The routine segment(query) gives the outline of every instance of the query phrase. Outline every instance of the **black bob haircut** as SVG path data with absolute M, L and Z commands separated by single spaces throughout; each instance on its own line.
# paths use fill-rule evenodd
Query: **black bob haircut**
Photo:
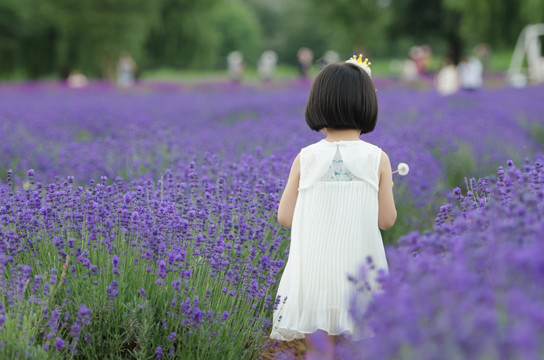
M 364 70 L 355 64 L 342 63 L 328 65 L 322 69 L 315 79 L 311 89 L 305 112 L 305 118 L 308 125 L 312 130 L 318 131 L 324 128 L 345 129 L 359 129 L 361 134 L 368 133 L 374 130 L 377 121 L 378 107 L 376 92 L 370 77 Z

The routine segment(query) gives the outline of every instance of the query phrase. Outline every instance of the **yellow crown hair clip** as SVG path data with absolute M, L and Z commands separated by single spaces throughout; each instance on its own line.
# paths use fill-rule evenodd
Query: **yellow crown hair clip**
M 354 55 L 348 60 L 344 62 L 349 63 L 351 63 L 356 65 L 363 69 L 371 78 L 371 74 L 370 63 L 366 57 L 363 62 L 361 53 L 359 56 L 358 56 Z

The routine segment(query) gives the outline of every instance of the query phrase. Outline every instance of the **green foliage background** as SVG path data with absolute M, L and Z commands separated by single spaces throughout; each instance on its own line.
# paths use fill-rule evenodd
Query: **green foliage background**
M 71 71 L 78 70 L 91 77 L 112 78 L 115 74 L 115 66 L 120 53 L 127 50 L 135 59 L 140 70 L 165 68 L 188 69 L 210 69 L 224 68 L 227 54 L 233 50 L 241 50 L 248 66 L 254 66 L 260 53 L 267 48 L 278 52 L 280 62 L 296 64 L 296 50 L 302 46 L 311 47 L 317 60 L 329 49 L 337 50 L 344 58 L 362 50 L 371 56 L 406 56 L 408 48 L 413 44 L 429 43 L 438 55 L 457 58 L 478 43 L 487 42 L 495 49 L 512 49 L 521 30 L 526 24 L 544 22 L 544 2 L 539 0 L 499 0 L 491 2 L 487 0 L 339 0 L 328 2 L 313 0 L 152 0 L 0 0 L 0 78 L 13 78 L 66 77 Z

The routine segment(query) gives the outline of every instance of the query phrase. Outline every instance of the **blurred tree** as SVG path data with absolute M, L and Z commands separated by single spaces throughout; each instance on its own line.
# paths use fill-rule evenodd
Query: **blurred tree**
M 351 52 L 362 52 L 368 55 L 383 54 L 387 52 L 387 40 L 385 30 L 390 22 L 389 2 L 381 0 L 338 0 L 329 2 L 325 2 L 317 0 L 310 0 L 311 5 L 319 10 L 326 15 L 326 21 L 322 24 L 316 26 L 322 26 L 326 24 L 336 30 L 342 30 L 343 38 L 340 46 L 350 48 Z
M 53 51 L 54 45 L 55 30 L 50 19 L 44 15 L 44 9 L 46 5 L 43 1 L 32 5 L 30 0 L 4 0 L 0 13 L 0 22 L 6 25 L 5 31 L 2 31 L 7 41 L 4 47 L 4 58 L 16 62 L 13 64 L 0 64 L 3 69 L 11 69 L 16 72 L 24 72 L 27 76 L 34 77 L 44 74 L 53 72 L 55 60 Z
M 209 16 L 219 0 L 157 0 L 160 5 L 159 21 L 151 30 L 145 46 L 148 56 L 148 64 L 153 67 L 165 66 L 170 67 L 181 67 L 208 68 L 214 65 L 216 61 L 215 57 L 217 47 L 220 41 L 219 35 L 211 25 Z
M 263 43 L 262 30 L 258 19 L 256 15 L 246 4 L 239 0 L 223 0 L 210 14 L 209 24 L 217 31 L 218 43 L 216 58 L 219 59 L 218 65 L 223 68 L 226 64 L 226 57 L 230 52 L 235 50 L 239 51 L 243 54 L 245 62 L 250 64 L 255 65 L 260 54 L 263 50 Z
M 312 2 L 314 0 L 302 0 L 294 2 L 286 0 L 284 1 L 283 14 L 280 18 L 277 27 L 277 32 L 275 40 L 276 49 L 279 57 L 279 62 L 288 63 L 293 65 L 297 65 L 297 52 L 299 48 L 304 47 L 311 49 L 314 54 L 314 62 L 319 62 L 324 53 L 328 50 L 333 49 L 342 53 L 350 53 L 351 45 L 346 46 L 346 35 L 343 28 L 336 27 L 330 24 L 328 16 L 323 9 Z
M 3 2 L 0 2 L 0 74 L 9 74 L 16 71 L 19 58 L 19 44 L 21 39 L 22 21 L 21 17 L 14 4 L 13 1 L 7 1 Z
M 540 0 L 504 0 L 492 2 L 484 0 L 444 0 L 447 7 L 455 10 L 462 14 L 458 25 L 460 33 L 467 45 L 472 46 L 480 42 L 486 42 L 498 48 L 513 48 L 518 37 L 524 26 L 533 23 L 539 23 L 544 22 L 544 2 Z
M 523 21 L 520 15 L 523 3 L 528 1 L 508 0 L 490 2 L 486 0 L 443 0 L 445 5 L 446 11 L 453 11 L 460 15 L 457 20 L 455 26 L 462 41 L 468 47 L 472 47 L 478 43 L 483 42 L 489 43 L 496 47 L 513 47 L 518 36 L 523 26 Z
M 442 42 L 445 48 L 446 56 L 450 58 L 455 62 L 459 61 L 463 50 L 463 39 L 459 33 L 458 26 L 461 16 L 460 11 L 446 7 L 444 2 L 449 0 L 396 0 L 391 3 L 391 8 L 393 20 L 388 30 L 391 38 L 401 41 L 410 46 L 425 43 L 431 44 L 434 48 L 439 47 Z M 406 48 L 403 52 L 405 56 L 409 53 Z
M 279 25 L 285 15 L 286 7 L 285 1 L 280 0 L 276 1 L 262 0 L 244 0 L 247 6 L 255 15 L 260 25 L 263 39 L 263 48 L 276 50 L 283 43 L 279 36 L 280 30 Z
M 8 8 L 16 13 L 11 16 L 7 15 L 9 22 L 3 21 L 0 15 L 0 23 L 7 24 L 10 31 L 6 33 L 18 39 L 17 49 L 11 53 L 18 59 L 17 67 L 29 77 L 33 78 L 56 72 L 64 78 L 71 70 L 78 69 L 91 76 L 113 77 L 118 56 L 123 51 L 129 51 L 137 60 L 142 57 L 142 46 L 149 32 L 149 28 L 157 18 L 156 14 L 158 9 L 157 3 L 144 0 L 79 0 L 75 2 L 71 0 L 43 0 L 39 1 L 27 0 L 3 0 L 7 3 L 17 4 Z
M 91 76 L 99 75 L 110 79 L 114 77 L 116 65 L 121 52 L 126 51 L 139 62 L 143 57 L 143 46 L 152 25 L 156 23 L 159 8 L 157 2 L 142 0 L 79 0 L 75 2 L 71 0 L 49 0 L 52 5 L 50 9 L 55 13 L 50 15 L 55 21 L 58 35 L 57 46 L 58 65 L 63 75 L 76 68 Z
M 207 69 L 217 66 L 224 66 L 224 58 L 229 51 L 236 48 L 242 51 L 251 66 L 263 49 L 272 49 L 278 53 L 280 62 L 296 63 L 296 51 L 303 46 L 313 49 L 316 61 L 329 49 L 337 50 L 343 58 L 360 51 L 371 56 L 407 55 L 410 45 L 429 43 L 436 53 L 458 59 L 466 49 L 485 41 L 495 48 L 512 48 L 521 30 L 526 24 L 544 22 L 544 0 L 499 0 L 492 2 L 485 0 L 338 0 L 331 2 L 321 2 L 317 0 L 198 0 L 0 0 L 0 75 L 5 77 L 16 72 L 30 78 L 57 73 L 64 77 L 74 70 L 79 70 L 91 77 L 113 77 L 120 52 L 127 51 L 134 57 L 140 68 L 174 67 Z
M 524 0 L 517 2 L 520 7 L 521 18 L 523 25 L 540 23 L 544 23 L 544 1 L 540 0 Z
M 444 55 L 458 61 L 466 50 L 483 41 L 497 48 L 512 48 L 523 26 L 529 23 L 544 22 L 544 2 L 540 0 L 503 0 L 491 2 L 487 0 L 339 0 L 332 2 L 320 2 L 316 0 L 308 0 L 328 14 L 329 24 L 345 28 L 347 38 L 353 45 L 381 53 L 394 54 L 406 56 L 411 45 L 427 43 Z

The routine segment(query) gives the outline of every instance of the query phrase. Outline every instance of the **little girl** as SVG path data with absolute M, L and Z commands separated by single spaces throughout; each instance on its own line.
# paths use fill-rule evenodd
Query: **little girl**
M 354 324 L 349 314 L 350 298 L 356 290 L 347 277 L 357 275 L 361 266 L 371 257 L 375 269 L 369 273 L 371 288 L 376 288 L 375 279 L 379 269 L 387 270 L 387 263 L 380 231 L 392 227 L 396 219 L 391 165 L 388 156 L 378 147 L 359 139 L 360 135 L 371 132 L 376 126 L 378 108 L 376 94 L 370 75 L 369 65 L 358 57 L 341 64 L 332 64 L 325 67 L 314 80 L 305 112 L 306 121 L 311 129 L 322 132 L 326 137 L 320 141 L 302 149 L 293 162 L 287 183 L 278 208 L 278 220 L 282 226 L 291 226 L 290 255 L 278 288 L 279 303 L 273 317 L 272 339 L 287 341 L 305 338 L 311 354 L 314 337 L 326 332 L 329 336 L 354 334 Z M 332 357 L 333 348 L 331 344 L 323 355 Z

